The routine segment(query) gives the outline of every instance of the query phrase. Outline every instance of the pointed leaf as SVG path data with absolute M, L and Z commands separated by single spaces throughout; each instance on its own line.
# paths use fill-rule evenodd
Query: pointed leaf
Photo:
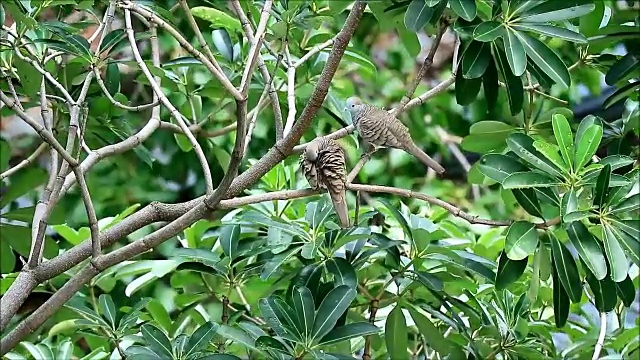
M 307 339 L 310 334 L 313 326 L 315 315 L 314 299 L 309 289 L 305 287 L 298 287 L 294 289 L 292 296 L 293 298 L 293 304 L 297 320 L 302 333 Z
M 449 4 L 452 10 L 459 16 L 467 21 L 471 21 L 475 18 L 477 13 L 477 9 L 475 0 L 449 0 Z
M 219 238 L 220 244 L 224 252 L 229 258 L 233 259 L 237 256 L 239 239 L 240 235 L 240 225 L 227 225 L 222 227 Z
M 542 140 L 535 140 L 533 144 L 535 149 L 539 151 L 547 159 L 552 163 L 566 175 L 570 174 L 570 168 L 568 164 L 563 160 L 559 152 L 559 147 L 555 145 Z
M 473 38 L 478 41 L 484 42 L 488 42 L 493 41 L 503 34 L 504 30 L 505 30 L 502 23 L 495 21 L 487 21 L 480 24 L 475 28 L 473 34 Z M 523 52 L 524 55 L 524 49 Z
M 630 307 L 633 303 L 635 299 L 636 293 L 634 283 L 628 275 L 623 281 L 615 283 L 616 289 L 618 296 L 623 302 L 626 307 Z
M 425 0 L 412 0 L 407 9 L 405 13 L 404 19 L 404 23 L 407 29 L 416 32 L 424 28 L 431 19 L 432 15 L 433 17 L 434 9 L 430 8 Z
M 351 264 L 346 260 L 342 258 L 335 257 L 330 259 L 326 262 L 327 270 L 334 275 L 334 283 L 336 286 L 343 285 L 347 285 L 353 288 L 357 287 L 357 275 L 355 270 Z
M 586 280 L 593 294 L 596 309 L 600 312 L 609 312 L 613 310 L 617 302 L 617 294 L 614 281 L 608 276 L 598 281 L 587 269 L 586 274 Z
M 505 252 L 503 251 L 500 256 L 498 266 L 498 270 L 496 274 L 495 286 L 497 290 L 502 290 L 506 289 L 509 285 L 516 281 L 521 277 L 525 270 L 528 262 L 528 257 L 520 260 L 512 260 L 507 257 Z
M 408 346 L 408 331 L 405 318 L 400 305 L 396 304 L 387 317 L 385 325 L 385 339 L 388 355 L 392 359 L 403 359 L 408 358 L 407 350 Z
M 467 79 L 474 79 L 482 77 L 488 66 L 491 59 L 490 45 L 484 42 L 472 41 L 464 53 L 462 59 L 461 67 L 462 66 L 463 77 Z
M 606 74 L 605 78 L 605 82 L 609 85 L 613 85 L 619 81 L 624 78 L 634 70 L 640 67 L 640 59 L 636 55 L 630 52 L 624 56 L 613 64 Z
M 541 41 L 523 32 L 515 32 L 516 35 L 522 43 L 528 56 L 532 59 L 541 70 L 557 83 L 566 88 L 568 88 L 571 83 L 571 78 L 565 63 L 562 60 L 557 54 Z
M 640 241 L 638 241 L 636 237 L 635 239 L 625 232 L 615 227 L 610 227 L 610 230 L 614 235 L 617 239 L 620 245 L 622 246 L 626 253 L 636 265 L 640 267 Z
M 507 60 L 512 71 L 515 76 L 519 76 L 523 75 L 526 69 L 527 62 L 527 58 L 525 50 L 522 43 L 516 35 L 512 29 L 508 29 L 503 33 L 503 38 Z
M 534 189 L 513 189 L 512 191 L 514 196 L 519 204 L 530 214 L 534 216 L 542 218 L 543 217 L 541 207 Z
M 567 248 L 551 233 L 549 233 L 550 235 L 552 254 L 555 266 L 554 267 L 557 271 L 559 279 L 567 293 L 573 303 L 579 303 L 582 293 L 581 282 L 575 260 Z
M 512 260 L 521 260 L 534 253 L 538 245 L 538 237 L 536 229 L 532 223 L 524 221 L 516 221 L 509 228 L 506 237 L 505 246 L 505 250 L 508 258 Z
M 141 333 L 150 349 L 160 356 L 165 356 L 171 359 L 173 358 L 171 345 L 170 341 L 163 331 L 151 324 L 147 323 L 141 326 Z
M 518 76 L 514 75 L 508 63 L 508 61 L 504 51 L 499 47 L 493 45 L 495 62 L 498 70 L 505 82 L 511 115 L 514 116 L 518 114 L 522 109 L 524 98 L 524 89 L 522 79 Z
M 409 307 L 408 310 L 412 318 L 420 333 L 425 339 L 428 346 L 443 356 L 447 355 L 449 352 L 451 347 L 448 341 L 433 323 L 425 316 L 413 308 Z
M 513 133 L 507 139 L 507 146 L 518 156 L 530 164 L 552 176 L 562 177 L 561 173 L 555 165 L 551 161 L 547 159 L 538 151 L 537 151 L 533 145 L 534 140 L 530 137 L 522 133 Z
M 553 264 L 552 267 L 553 289 L 553 307 L 556 326 L 557 328 L 561 328 L 565 325 L 568 318 L 570 305 L 570 301 L 569 296 L 563 285 L 560 280 L 555 264 Z
M 588 163 L 591 158 L 596 152 L 602 138 L 603 132 L 602 127 L 594 124 L 586 128 L 586 129 L 580 138 L 576 137 L 577 142 L 576 145 L 576 150 L 574 160 L 576 170 L 578 170 Z
M 561 184 L 561 182 L 554 178 L 548 175 L 541 173 L 529 171 L 530 172 L 518 172 L 508 176 L 502 183 L 504 189 L 521 189 L 526 188 L 549 187 L 557 186 Z
M 573 138 L 571 128 L 566 118 L 561 114 L 554 114 L 552 118 L 552 125 L 555 138 L 565 163 L 567 164 L 573 169 Z
M 186 357 L 199 351 L 206 348 L 215 335 L 220 325 L 210 322 L 206 322 L 197 329 L 191 336 L 188 341 L 184 350 Z
M 311 339 L 318 341 L 324 337 L 335 325 L 337 321 L 348 308 L 350 304 L 356 296 L 356 291 L 348 286 L 346 285 L 340 285 L 331 290 L 323 300 L 316 314 L 316 320 L 314 323 Z
M 380 332 L 380 329 L 374 325 L 366 322 L 355 322 L 357 323 L 352 323 L 339 327 L 337 327 L 329 332 L 329 333 L 320 340 L 319 345 L 324 345 L 336 343 L 348 340 L 359 337 L 375 334 Z
M 444 284 L 441 279 L 433 275 L 423 271 L 416 271 L 415 273 L 417 276 L 418 281 L 428 288 L 437 291 L 442 291 L 444 288 Z
M 640 207 L 640 193 L 637 193 L 625 199 L 617 205 L 612 208 L 612 213 L 618 213 L 637 212 Z
M 527 171 L 526 165 L 525 166 L 512 157 L 500 154 L 488 154 L 483 156 L 480 160 L 478 168 L 484 175 L 492 179 L 501 183 L 509 176 L 517 172 Z
M 590 270 L 599 281 L 607 275 L 607 268 L 602 250 L 596 238 L 589 231 L 583 223 L 579 221 L 573 221 L 567 227 L 567 231 L 571 242 L 574 246 L 583 262 Z
M 605 253 L 609 262 L 611 273 L 611 278 L 616 282 L 624 281 L 628 274 L 629 265 L 625 254 L 615 235 L 609 226 L 605 225 L 603 227 Z
M 571 41 L 577 43 L 587 43 L 587 38 L 583 35 L 570 30 L 559 27 L 549 25 L 530 23 L 519 22 L 513 25 L 514 29 L 522 31 L 533 31 L 538 33 L 542 35 L 548 36 L 554 38 L 559 38 L 564 40 Z
M 117 315 L 115 305 L 110 295 L 108 294 L 103 294 L 99 296 L 99 306 L 100 312 L 104 319 L 110 324 L 112 329 L 116 329 L 116 319 Z
M 596 184 L 595 193 L 594 197 L 593 204 L 599 206 L 597 207 L 602 208 L 608 196 L 609 186 L 609 181 L 611 177 L 611 167 L 608 163 L 600 172 Z
M 532 8 L 520 17 L 519 21 L 536 22 L 552 22 L 570 19 L 582 16 L 592 12 L 595 8 L 594 4 L 585 3 L 585 1 L 579 0 L 568 0 L 566 1 L 551 1 L 543 2 L 539 5 Z

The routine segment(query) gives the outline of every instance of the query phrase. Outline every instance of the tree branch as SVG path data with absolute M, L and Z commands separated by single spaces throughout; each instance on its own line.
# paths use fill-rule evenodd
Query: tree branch
M 12 167 L 1 173 L 0 174 L 0 180 L 9 177 L 23 168 L 31 164 L 48 146 L 48 144 L 43 142 L 43 143 L 39 145 L 33 153 L 19 163 Z
M 254 42 L 250 41 L 251 47 L 248 55 L 247 64 L 243 73 L 240 86 L 241 92 L 245 98 L 248 92 L 253 72 L 257 59 L 260 55 L 260 49 L 266 33 L 266 26 L 270 15 L 270 11 L 273 1 L 274 0 L 266 0 L 263 6 L 259 23 L 256 30 Z M 268 81 L 266 77 L 264 81 Z
M 433 59 L 441 41 L 443 35 L 446 31 L 449 25 L 449 24 L 445 17 L 440 17 L 440 25 L 429 51 L 413 82 L 401 100 L 400 104 L 390 113 L 396 117 L 399 113 L 403 112 L 405 107 L 409 102 L 411 100 L 416 89 L 433 64 Z
M 199 143 L 189 129 L 183 116 L 173 105 L 170 101 L 164 94 L 142 58 L 137 47 L 135 36 L 132 26 L 131 17 L 131 12 L 125 8 L 125 21 L 126 31 L 135 60 L 149 82 L 153 90 L 157 95 L 163 105 L 168 109 L 172 116 L 178 123 L 184 134 L 189 140 L 197 157 L 198 157 L 202 170 L 206 187 L 206 193 L 210 195 L 213 191 L 213 182 L 209 165 L 206 157 Z

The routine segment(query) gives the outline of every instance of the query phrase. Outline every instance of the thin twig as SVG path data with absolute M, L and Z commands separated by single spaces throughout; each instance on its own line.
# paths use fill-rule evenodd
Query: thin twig
M 98 68 L 92 65 L 92 69 L 96 78 L 96 80 L 105 96 L 109 99 L 112 104 L 117 107 L 128 111 L 132 111 L 139 112 L 158 105 L 160 102 L 157 100 L 154 102 L 148 104 L 133 106 L 124 105 L 114 98 L 113 97 L 108 90 L 101 77 Z
M 197 140 L 189 129 L 183 115 L 178 111 L 164 94 L 158 83 L 154 81 L 154 77 L 151 73 L 141 56 L 137 46 L 134 32 L 132 26 L 131 17 L 131 13 L 129 9 L 125 8 L 125 23 L 127 35 L 135 60 L 149 82 L 153 90 L 158 96 L 163 105 L 168 109 L 174 119 L 176 120 L 191 144 L 201 166 L 204 178 L 207 194 L 213 193 L 213 182 L 210 167 L 202 149 Z
M 266 33 L 266 27 L 270 14 L 270 10 L 274 0 L 266 0 L 264 3 L 259 23 L 256 30 L 254 42 L 252 43 L 241 80 L 240 88 L 243 95 L 246 96 L 248 92 L 251 79 L 258 57 L 260 53 L 260 49 Z
M 446 17 L 441 17 L 438 31 L 433 41 L 428 54 L 425 59 L 414 80 L 401 100 L 399 105 L 390 113 L 395 116 L 404 111 L 405 106 L 409 103 L 422 79 L 433 65 L 433 59 L 441 41 L 443 35 L 446 31 L 450 23 L 446 19 Z
M 25 159 L 24 159 L 19 163 L 12 167 L 1 173 L 0 174 L 0 181 L 12 175 L 20 170 L 25 167 L 29 165 L 48 147 L 47 143 L 43 143 L 38 146 L 34 152 Z
M 594 352 L 592 358 L 592 360 L 597 360 L 600 356 L 601 351 L 604 345 L 604 339 L 606 335 L 607 327 L 607 315 L 605 312 L 601 312 L 600 315 L 600 330 L 599 335 L 597 341 L 595 345 Z
M 334 44 L 335 38 L 331 38 L 323 43 L 315 46 L 308 52 L 292 65 L 294 68 L 298 68 L 300 66 L 305 62 L 311 57 L 326 48 Z
M 232 94 L 235 99 L 243 99 L 242 95 L 222 72 L 218 70 L 221 67 L 214 65 L 214 61 L 209 60 L 209 59 L 196 49 L 173 27 L 150 11 L 128 0 L 119 3 L 119 7 L 141 15 L 150 22 L 155 24 L 169 33 L 177 40 L 184 49 L 197 59 L 202 62 L 213 75 L 220 81 L 227 91 Z
M 294 124 L 296 115 L 295 92 L 295 84 L 296 68 L 293 66 L 289 66 L 287 70 L 287 91 L 288 109 L 288 113 L 286 123 L 284 129 L 284 136 L 287 136 Z M 288 44 L 286 44 L 284 49 L 286 57 L 288 63 L 291 64 L 291 58 L 290 53 L 288 48 Z
M 187 19 L 199 42 L 201 48 L 203 48 L 205 54 L 215 67 L 221 72 L 223 71 L 215 59 L 215 58 L 198 25 L 197 24 L 195 19 L 187 3 L 187 0 L 179 0 L 179 4 L 176 4 L 176 6 L 181 6 L 186 15 Z
M 275 70 L 273 76 L 270 75 L 267 67 L 262 56 L 258 53 L 257 61 L 258 67 L 267 86 L 269 96 L 273 110 L 275 119 L 276 141 L 282 140 L 283 134 L 283 122 L 281 108 L 275 87 L 273 81 L 275 77 Z M 251 25 L 238 0 L 232 0 L 231 4 L 240 21 L 246 37 L 251 45 L 254 45 L 256 41 Z M 279 66 L 277 61 L 275 69 Z

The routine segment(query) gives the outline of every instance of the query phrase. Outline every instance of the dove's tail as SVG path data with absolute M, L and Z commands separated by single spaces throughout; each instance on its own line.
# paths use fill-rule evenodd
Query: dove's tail
M 330 196 L 335 210 L 341 227 L 346 228 L 350 227 L 350 221 L 348 213 L 348 209 L 346 201 L 346 194 L 344 190 L 336 192 L 328 191 Z
M 419 148 L 414 144 L 409 145 L 407 151 L 416 157 L 426 165 L 436 171 L 436 173 L 441 174 L 445 172 L 445 169 L 437 162 L 425 153 Z

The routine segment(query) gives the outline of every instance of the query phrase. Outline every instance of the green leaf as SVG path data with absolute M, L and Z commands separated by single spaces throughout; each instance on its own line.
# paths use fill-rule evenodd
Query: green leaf
M 488 67 L 491 57 L 490 45 L 484 42 L 472 41 L 465 51 L 463 55 L 461 64 L 462 68 L 463 76 L 466 79 L 474 79 L 482 77 Z
M 0 199 L 0 208 L 4 208 L 8 204 L 20 197 L 34 190 L 45 183 L 48 177 L 46 171 L 37 167 L 27 167 L 11 176 L 11 183 Z
M 361 70 L 371 75 L 372 77 L 376 75 L 377 71 L 376 65 L 372 62 L 364 55 L 353 50 L 346 50 L 344 53 L 344 58 L 356 64 L 360 65 L 360 70 Z
M 66 339 L 61 342 L 58 346 L 58 350 L 56 359 L 71 359 L 72 357 L 74 346 L 72 341 L 68 339 Z
M 552 22 L 570 19 L 582 16 L 588 14 L 594 10 L 596 6 L 592 3 L 588 4 L 581 0 L 570 0 L 566 1 L 549 1 L 543 2 L 539 5 L 534 7 L 527 11 L 520 17 L 519 21 L 536 22 Z
M 581 282 L 575 260 L 564 244 L 560 243 L 553 233 L 549 233 L 550 235 L 552 254 L 555 266 L 554 267 L 557 271 L 559 279 L 567 293 L 573 303 L 579 303 L 582 293 Z
M 193 16 L 204 20 L 210 22 L 212 27 L 216 28 L 220 27 L 235 31 L 242 31 L 241 24 L 238 20 L 222 11 L 218 10 L 214 8 L 204 7 L 195 7 L 190 10 Z
M 355 270 L 352 265 L 348 261 L 343 258 L 333 257 L 326 262 L 326 266 L 328 271 L 334 275 L 334 285 L 337 286 L 342 285 L 346 285 L 355 288 L 357 285 L 357 275 Z
M 528 172 L 518 172 L 508 176 L 509 177 L 505 178 L 502 184 L 504 189 L 519 189 L 526 188 L 549 187 L 557 186 L 561 184 L 558 180 L 548 175 L 542 173 L 530 171 Z
M 510 226 L 507 232 L 505 243 L 505 251 L 508 258 L 512 260 L 521 260 L 526 258 L 530 255 L 534 253 L 538 245 L 538 236 L 536 228 L 532 223 L 525 221 L 517 221 Z
M 261 314 L 271 328 L 281 337 L 288 340 L 296 342 L 303 342 L 304 340 L 289 314 L 293 314 L 293 310 L 280 299 L 270 295 L 270 297 L 265 299 L 260 299 L 259 304 Z
M 525 50 L 522 43 L 518 38 L 513 30 L 507 28 L 503 35 L 503 39 L 505 47 L 506 57 L 512 72 L 515 76 L 519 76 L 523 75 L 526 69 L 527 62 L 527 58 Z
M 608 163 L 600 172 L 596 184 L 595 193 L 594 197 L 593 204 L 599 206 L 597 207 L 602 208 L 608 196 L 609 188 L 609 181 L 611 177 L 611 167 Z
M 381 331 L 380 329 L 374 325 L 367 322 L 357 322 L 338 327 L 332 330 L 325 336 L 320 340 L 319 345 L 325 345 L 332 344 L 348 340 L 359 337 L 375 334 Z
M 395 219 L 396 219 L 403 229 L 406 235 L 408 235 L 410 239 L 413 239 L 413 235 L 412 230 L 409 226 L 405 218 L 398 210 L 398 208 L 392 205 L 385 199 L 378 199 L 378 201 L 383 204 Z
M 267 336 L 259 336 L 255 342 L 255 346 L 260 349 L 268 350 L 283 354 L 289 355 L 289 351 L 285 345 L 280 341 L 274 338 Z
M 221 228 L 219 238 L 220 244 L 224 252 L 229 258 L 234 259 L 238 254 L 238 246 L 241 229 L 240 225 L 226 225 Z
M 494 57 L 496 64 L 498 70 L 505 82 L 511 115 L 514 116 L 518 114 L 522 109 L 524 98 L 524 89 L 521 78 L 513 74 L 505 54 L 503 50 L 494 44 L 493 45 Z
M 576 151 L 574 157 L 575 170 L 578 170 L 588 163 L 591 158 L 596 152 L 602 138 L 603 132 L 602 127 L 595 124 L 593 124 L 586 128 L 582 137 L 576 136 Z
M 640 207 L 640 193 L 637 193 L 625 199 L 617 205 L 613 207 L 611 213 L 618 213 L 637 212 Z
M 630 52 L 615 62 L 607 72 L 605 78 L 605 82 L 609 85 L 613 85 L 624 78 L 628 75 L 635 69 L 640 68 L 640 59 L 636 57 L 636 54 Z
M 466 20 L 471 22 L 475 18 L 477 13 L 477 9 L 475 0 L 449 0 L 449 4 L 451 8 L 457 15 Z
M 547 142 L 543 140 L 535 140 L 533 144 L 535 149 L 539 151 L 542 154 L 566 175 L 570 173 L 569 165 L 566 164 L 559 153 L 559 147 L 553 144 Z
M 530 137 L 522 133 L 513 133 L 507 139 L 507 145 L 514 153 L 527 162 L 542 171 L 557 177 L 562 177 L 561 173 L 555 165 L 544 157 L 539 151 L 537 151 L 533 145 L 534 140 Z
M 623 302 L 626 307 L 630 307 L 634 302 L 636 293 L 634 284 L 628 274 L 623 281 L 615 283 L 616 289 L 618 296 Z
M 516 281 L 521 277 L 525 270 L 527 266 L 528 260 L 528 256 L 520 260 L 513 260 L 509 259 L 504 251 L 503 251 L 500 256 L 497 273 L 496 274 L 495 286 L 497 290 L 503 290 Z
M 487 154 L 480 159 L 478 169 L 486 176 L 500 183 L 501 183 L 509 176 L 517 172 L 527 171 L 526 167 L 515 159 L 506 155 L 498 154 Z
M 637 92 L 640 87 L 640 80 L 628 84 L 622 87 L 617 90 L 610 96 L 604 101 L 604 105 L 605 109 L 608 108 L 622 100 L 630 96 L 633 92 Z
M 640 243 L 639 241 L 620 229 L 612 226 L 610 230 L 618 240 L 620 245 L 623 247 L 626 253 L 637 266 L 640 266 Z
M 624 252 L 618 240 L 609 226 L 605 225 L 603 227 L 605 253 L 609 262 L 611 273 L 611 278 L 616 282 L 624 281 L 628 274 L 629 265 Z
M 335 325 L 337 321 L 349 307 L 350 304 L 356 296 L 356 291 L 348 286 L 346 285 L 341 285 L 332 289 L 325 297 L 320 305 L 316 314 L 316 320 L 314 323 L 311 339 L 318 341 L 328 334 Z
M 543 217 L 541 207 L 534 189 L 513 189 L 512 191 L 514 196 L 519 204 L 530 214 L 534 216 L 542 218 Z
M 462 70 L 456 73 L 455 88 L 456 102 L 460 105 L 464 106 L 473 103 L 477 97 L 482 83 L 482 78 L 468 79 L 464 78 Z
M 613 310 L 617 302 L 617 295 L 615 283 L 610 277 L 606 277 L 598 281 L 587 269 L 586 274 L 586 280 L 593 294 L 596 309 L 600 312 L 609 312 Z
M 484 42 L 488 42 L 493 41 L 502 35 L 505 30 L 502 23 L 493 20 L 491 21 L 483 22 L 477 26 L 474 30 L 473 34 L 473 38 L 478 41 Z
M 579 221 L 593 216 L 595 215 L 590 211 L 588 210 L 584 210 L 582 211 L 575 211 L 568 213 L 564 215 L 562 220 L 566 223 L 570 223 L 575 221 Z
M 147 323 L 141 326 L 141 333 L 150 349 L 154 351 L 157 355 L 165 356 L 171 359 L 173 358 L 170 341 L 167 337 L 163 331 L 151 324 Z
M 579 221 L 575 221 L 568 224 L 567 229 L 570 241 L 574 246 L 583 262 L 597 278 L 599 281 L 607 275 L 607 268 L 604 255 L 603 255 L 601 247 L 595 237 L 591 234 L 583 223 Z
M 492 58 L 482 78 L 483 84 L 483 88 L 485 97 L 487 104 L 488 110 L 495 109 L 497 102 L 499 94 L 499 84 L 498 75 L 494 59 Z
M 105 52 L 110 53 L 112 48 L 121 41 L 125 39 L 127 35 L 126 34 L 124 29 L 114 29 L 106 35 L 101 45 L 101 53 Z
M 226 29 L 222 28 L 223 29 L 216 29 L 212 31 L 212 37 L 213 43 L 216 48 L 225 59 L 231 63 L 234 59 L 234 48 L 229 34 Z
M 308 288 L 304 287 L 296 287 L 293 292 L 292 296 L 293 300 L 293 305 L 298 323 L 302 333 L 306 340 L 310 334 L 314 323 L 315 311 L 314 301 L 313 296 Z
M 408 310 L 414 322 L 420 333 L 425 339 L 428 346 L 437 352 L 442 356 L 444 356 L 448 354 L 451 348 L 449 341 L 445 338 L 435 325 L 425 316 L 410 306 Z
M 115 305 L 110 295 L 108 294 L 103 294 L 99 296 L 99 310 L 103 318 L 110 324 L 112 329 L 116 329 L 116 321 L 117 315 Z
M 570 30 L 554 26 L 541 24 L 527 23 L 520 23 L 520 22 L 513 25 L 513 28 L 522 31 L 533 31 L 545 36 L 548 36 L 554 38 L 558 38 L 569 41 L 577 43 L 587 43 L 587 38 L 583 35 Z
M 395 307 L 390 312 L 387 317 L 385 325 L 385 339 L 388 357 L 389 355 L 391 359 L 404 359 L 408 358 L 407 350 L 408 346 L 408 331 L 405 318 L 400 304 L 396 303 Z
M 516 35 L 522 43 L 528 56 L 533 60 L 538 67 L 553 80 L 567 89 L 571 83 L 571 78 L 565 63 L 562 60 L 557 54 L 541 41 L 523 32 L 515 32 Z
M 407 29 L 412 31 L 417 32 L 425 27 L 425 26 L 430 20 L 433 14 L 434 10 L 430 8 L 425 0 L 412 0 L 407 9 L 405 13 L 404 19 L 404 23 Z
M 556 326 L 557 328 L 561 328 L 565 325 L 568 318 L 570 306 L 570 299 L 568 294 L 560 280 L 555 264 L 552 264 L 553 292 L 553 308 Z
M 297 247 L 292 249 L 276 255 L 271 258 L 264 266 L 261 272 L 260 277 L 263 281 L 269 279 L 280 267 L 284 263 L 292 257 L 301 250 L 301 247 Z
M 185 356 L 187 357 L 192 354 L 194 354 L 201 350 L 205 349 L 208 346 L 215 335 L 220 325 L 208 321 L 199 327 L 190 337 L 185 349 Z
M 436 276 L 424 271 L 415 271 L 418 281 L 428 288 L 437 291 L 441 291 L 444 289 L 444 285 L 441 279 Z
M 573 138 L 571 128 L 568 121 L 563 115 L 559 114 L 554 114 L 552 118 L 552 124 L 554 135 L 565 163 L 569 165 L 570 169 L 573 169 L 573 156 L 570 155 L 573 154 Z

